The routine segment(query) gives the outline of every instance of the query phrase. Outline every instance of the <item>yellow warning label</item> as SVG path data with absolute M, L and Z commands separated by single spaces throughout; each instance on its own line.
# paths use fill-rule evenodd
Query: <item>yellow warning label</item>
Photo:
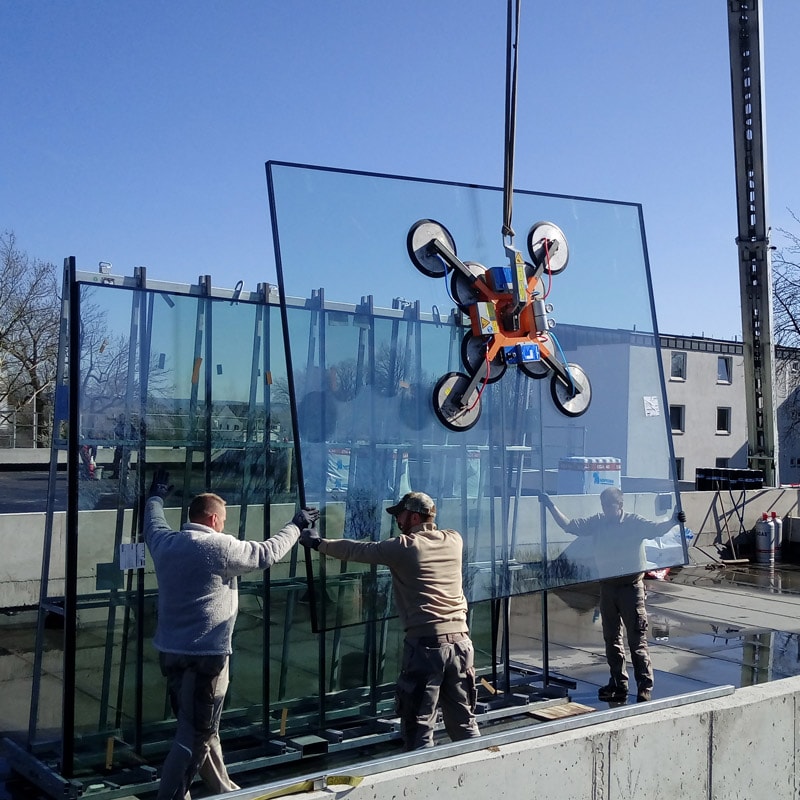
M 495 309 L 493 304 L 484 302 L 477 303 L 477 309 L 479 316 L 482 335 L 490 335 L 499 332 L 499 327 L 496 320 Z
M 525 263 L 519 251 L 516 252 L 516 268 L 517 282 L 516 286 L 518 294 L 518 299 L 522 302 L 524 302 L 526 298 L 527 280 L 525 273 Z

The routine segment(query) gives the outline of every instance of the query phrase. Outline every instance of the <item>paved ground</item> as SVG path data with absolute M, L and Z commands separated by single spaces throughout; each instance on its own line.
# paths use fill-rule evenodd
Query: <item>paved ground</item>
M 48 472 L 44 470 L 28 471 L 0 470 L 0 514 L 13 513 L 42 512 L 46 510 L 48 487 Z M 66 510 L 66 472 L 58 472 L 55 494 L 56 503 L 55 510 Z

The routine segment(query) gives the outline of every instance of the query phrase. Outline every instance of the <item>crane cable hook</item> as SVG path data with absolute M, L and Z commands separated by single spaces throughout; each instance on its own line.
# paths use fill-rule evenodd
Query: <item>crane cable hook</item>
M 513 246 L 514 232 L 512 226 L 514 158 L 517 94 L 519 27 L 521 0 L 508 0 L 507 31 L 505 115 L 504 166 L 504 177 L 503 200 L 504 204 L 502 234 L 508 245 Z

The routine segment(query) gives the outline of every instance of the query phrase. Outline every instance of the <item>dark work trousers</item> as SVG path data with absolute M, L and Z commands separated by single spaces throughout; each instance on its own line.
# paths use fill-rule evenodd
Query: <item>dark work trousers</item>
M 628 680 L 622 629 L 624 624 L 638 690 L 648 690 L 653 688 L 653 673 L 647 641 L 648 620 L 645 605 L 644 583 L 640 580 L 631 584 L 617 585 L 601 582 L 600 587 L 600 609 L 607 661 L 610 669 L 612 684 L 627 688 Z
M 177 720 L 176 736 L 163 766 L 157 800 L 190 800 L 189 790 L 193 780 L 198 773 L 209 790 L 215 794 L 233 791 L 239 788 L 229 777 L 224 763 L 218 732 L 223 704 L 229 681 L 228 655 L 198 656 L 160 653 L 161 670 L 167 679 L 171 705 Z
M 397 682 L 397 712 L 400 718 L 404 749 L 408 751 L 433 746 L 433 733 L 436 721 L 437 709 L 441 708 L 446 731 L 453 741 L 480 736 L 474 713 L 477 696 L 473 645 L 468 635 L 464 633 L 420 638 L 405 638 L 401 672 Z

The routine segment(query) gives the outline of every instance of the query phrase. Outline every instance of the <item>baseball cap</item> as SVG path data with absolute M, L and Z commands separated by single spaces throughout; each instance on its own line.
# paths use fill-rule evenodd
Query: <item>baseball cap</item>
M 413 513 L 418 513 L 425 516 L 431 516 L 436 514 L 436 507 L 434 502 L 430 496 L 421 492 L 409 492 L 402 497 L 396 504 L 386 509 L 387 513 L 395 516 L 405 509 Z

